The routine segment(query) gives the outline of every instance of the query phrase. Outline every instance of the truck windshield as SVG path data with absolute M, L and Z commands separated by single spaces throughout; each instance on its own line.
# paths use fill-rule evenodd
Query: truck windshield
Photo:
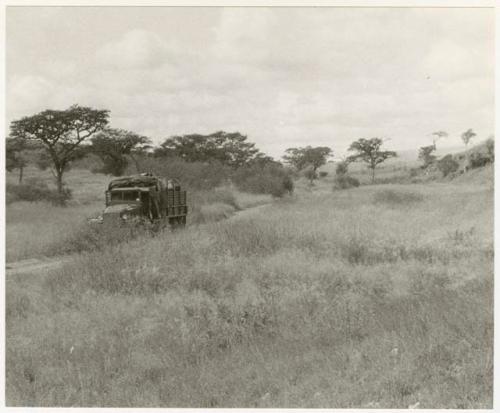
M 114 201 L 118 201 L 122 200 L 129 201 L 140 201 L 140 195 L 138 191 L 112 191 L 111 194 L 111 200 Z

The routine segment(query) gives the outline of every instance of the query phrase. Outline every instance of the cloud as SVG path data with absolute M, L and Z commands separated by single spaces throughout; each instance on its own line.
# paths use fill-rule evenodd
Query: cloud
M 121 70 L 128 69 L 151 69 L 163 64 L 168 54 L 168 49 L 165 45 L 160 36 L 148 31 L 135 29 L 124 34 L 120 39 L 104 44 L 96 53 L 97 59 L 99 63 L 108 68 Z
M 221 12 L 219 21 L 215 30 L 215 40 L 209 52 L 217 59 L 230 63 L 255 63 L 264 60 L 268 57 L 270 52 L 269 48 L 265 46 L 265 42 L 271 42 L 270 31 L 270 25 L 274 18 L 274 14 L 271 9 L 256 8 L 258 9 L 246 8 L 224 8 Z
M 144 10 L 140 19 L 119 9 L 115 10 L 116 19 L 99 20 L 99 12 L 78 43 L 74 34 L 66 50 L 49 48 L 51 37 L 64 36 L 64 30 L 83 18 L 73 7 L 57 12 L 57 19 L 66 21 L 64 28 L 53 22 L 53 29 L 46 39 L 47 47 L 32 48 L 29 37 L 9 52 L 10 66 L 7 85 L 8 118 L 52 107 L 64 108 L 75 102 L 110 109 L 112 125 L 152 136 L 157 141 L 171 135 L 195 132 L 206 133 L 222 129 L 244 132 L 263 150 L 269 150 L 271 155 L 280 156 L 286 147 L 309 144 L 330 145 L 339 153 L 354 139 L 380 135 L 391 137 L 395 147 L 415 146 L 436 129 L 445 129 L 457 134 L 469 127 L 492 133 L 494 116 L 493 20 L 489 11 L 441 9 L 243 8 L 191 9 L 151 8 L 150 16 Z M 23 24 L 9 25 L 9 38 L 23 37 Z M 25 64 L 24 56 L 31 56 L 31 64 Z
M 51 92 L 55 86 L 51 82 L 42 76 L 34 75 L 29 75 L 27 76 L 14 76 L 7 84 L 7 93 L 8 97 L 7 101 L 7 105 L 9 112 L 19 114 L 26 115 L 30 112 L 39 110 L 50 98 Z
M 466 47 L 462 44 L 458 44 L 450 39 L 443 39 L 433 44 L 430 51 L 423 61 L 422 65 L 424 70 L 430 77 L 442 80 L 454 80 L 465 77 L 476 77 L 479 75 L 493 75 L 493 70 L 494 60 L 493 47 L 488 48 L 486 44 L 470 44 L 470 47 Z
M 78 66 L 76 62 L 67 60 L 62 60 L 59 59 L 55 60 L 51 60 L 47 62 L 44 68 L 45 74 L 49 77 L 55 79 L 72 79 L 77 75 L 78 71 Z

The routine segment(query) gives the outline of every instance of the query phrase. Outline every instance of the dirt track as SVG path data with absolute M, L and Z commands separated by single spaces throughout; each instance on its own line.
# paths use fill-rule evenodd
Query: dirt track
M 6 263 L 6 276 L 13 275 L 24 273 L 30 273 L 41 272 L 50 270 L 58 268 L 64 264 L 64 263 L 69 262 L 73 259 L 73 256 L 58 256 L 60 257 L 44 258 L 35 258 L 18 261 L 16 262 Z

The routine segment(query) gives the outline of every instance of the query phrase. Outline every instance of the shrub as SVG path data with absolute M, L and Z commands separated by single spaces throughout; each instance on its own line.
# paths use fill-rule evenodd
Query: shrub
M 448 154 L 438 161 L 437 165 L 439 170 L 442 172 L 444 177 L 445 177 L 452 173 L 457 171 L 459 167 L 459 163 L 453 159 L 452 155 Z
M 482 167 L 492 162 L 490 155 L 481 153 L 480 152 L 476 152 L 471 154 L 469 159 L 470 163 L 469 164 L 472 169 Z
M 282 180 L 278 177 L 270 175 L 265 174 L 261 175 L 251 176 L 235 184 L 240 190 L 252 193 L 261 193 L 270 194 L 275 197 L 281 197 L 287 192 L 285 188 Z
M 103 167 L 103 163 L 99 157 L 93 153 L 89 153 L 82 158 L 74 161 L 72 165 L 73 169 L 84 169 L 88 170 L 92 172 L 99 172 Z
M 348 171 L 348 163 L 344 161 L 342 161 L 338 163 L 336 167 L 336 175 L 338 176 L 342 175 L 346 175 Z
M 322 178 L 326 177 L 328 174 L 328 172 L 326 171 L 320 171 L 319 173 L 319 177 Z
M 335 179 L 335 184 L 334 188 L 337 189 L 346 189 L 354 187 L 359 187 L 360 183 L 359 180 L 351 176 L 347 175 L 337 175 Z
M 494 163 L 494 151 L 495 153 L 494 146 L 494 140 L 493 138 L 489 138 L 486 142 L 486 147 L 488 155 L 492 163 L 493 161 Z
M 418 159 L 422 161 L 423 163 L 422 168 L 424 169 L 428 167 L 430 165 L 435 162 L 436 158 L 436 157 L 433 153 L 436 149 L 436 145 L 428 145 L 430 146 L 426 146 L 419 148 Z
M 304 173 L 304 177 L 308 179 L 310 182 L 311 185 L 313 182 L 313 180 L 317 179 L 318 176 L 315 170 L 311 167 L 304 170 L 306 171 L 302 172 Z
M 283 188 L 290 194 L 292 194 L 294 190 L 294 183 L 292 177 L 288 174 L 283 177 Z
M 119 158 L 115 159 L 109 156 L 102 156 L 106 160 L 100 165 L 92 167 L 91 172 L 96 173 L 100 173 L 102 174 L 116 176 L 114 177 L 122 176 L 124 171 L 127 169 L 129 163 L 127 158 L 123 156 Z
M 16 185 L 14 184 L 6 184 L 6 202 L 11 203 L 17 201 L 23 201 L 34 202 L 47 201 L 55 205 L 64 205 L 72 196 L 71 190 L 65 186 L 61 195 L 54 189 L 50 189 L 46 183 L 38 179 L 29 179 L 25 183 Z
M 253 166 L 241 167 L 233 172 L 232 179 L 236 186 L 242 191 L 253 193 L 269 194 L 275 197 L 281 197 L 288 193 L 293 192 L 293 181 L 285 168 L 275 165 L 267 165 L 263 167 Z
M 409 177 L 412 178 L 417 177 L 419 173 L 419 169 L 417 168 L 411 168 L 409 171 Z

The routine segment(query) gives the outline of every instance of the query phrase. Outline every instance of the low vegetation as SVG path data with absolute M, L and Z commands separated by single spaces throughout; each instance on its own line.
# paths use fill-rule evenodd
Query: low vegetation
M 59 208 L 55 211 L 54 206 L 46 202 L 16 202 L 6 207 L 6 261 L 10 262 L 30 258 L 57 255 L 65 252 L 61 248 L 68 236 L 78 233 L 78 228 L 84 223 L 87 216 L 97 215 L 102 205 L 95 204 L 74 206 L 67 208 Z
M 319 184 L 310 191 L 228 220 L 188 227 L 184 231 L 134 239 L 81 255 L 60 269 L 42 275 L 7 278 L 6 351 L 6 397 L 8 405 L 48 406 L 179 407 L 358 407 L 406 408 L 417 403 L 420 408 L 492 408 L 493 368 L 493 199 L 490 187 L 446 184 L 412 185 L 364 186 L 351 191 L 325 192 Z
M 277 164 L 270 163 L 263 165 L 249 165 L 233 168 L 218 162 L 185 162 L 176 158 L 144 158 L 140 161 L 144 170 L 150 171 L 161 176 L 166 176 L 180 180 L 189 190 L 209 191 L 217 187 L 233 184 L 238 191 L 256 194 L 266 194 L 277 198 L 282 197 L 293 192 L 294 186 L 290 171 Z M 129 169 L 128 173 L 136 173 Z
M 347 189 L 355 187 L 358 187 L 360 184 L 359 180 L 351 176 L 346 174 L 341 174 L 343 175 L 337 175 L 335 178 L 335 182 L 334 189 Z
M 441 159 L 437 162 L 437 166 L 443 175 L 443 177 L 446 177 L 451 174 L 457 171 L 459 167 L 459 163 L 455 160 L 451 154 L 448 154 Z
M 19 201 L 37 202 L 46 201 L 54 205 L 64 205 L 71 197 L 71 190 L 68 188 L 63 188 L 61 194 L 54 189 L 50 189 L 48 185 L 44 182 L 33 178 L 20 184 L 6 184 L 6 203 L 8 204 Z

